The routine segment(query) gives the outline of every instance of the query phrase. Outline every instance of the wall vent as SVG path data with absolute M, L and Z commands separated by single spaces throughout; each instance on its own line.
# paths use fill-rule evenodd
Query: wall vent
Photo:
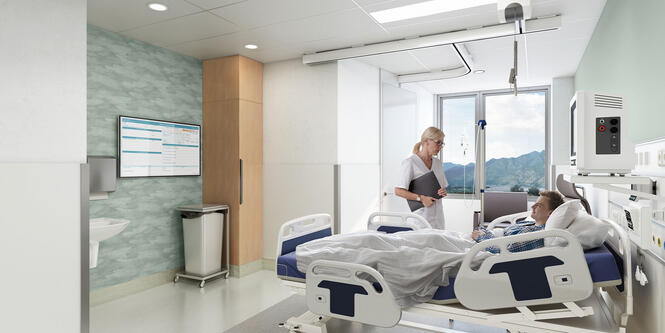
M 623 97 L 604 95 L 594 94 L 594 106 L 599 107 L 612 108 L 619 109 L 623 109 Z

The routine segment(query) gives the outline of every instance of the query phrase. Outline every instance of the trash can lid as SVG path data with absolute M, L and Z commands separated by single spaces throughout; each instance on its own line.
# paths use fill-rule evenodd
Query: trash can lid
M 177 207 L 176 210 L 186 212 L 193 212 L 208 213 L 217 211 L 221 210 L 225 210 L 229 209 L 227 205 L 217 204 L 194 204 L 192 205 L 188 205 Z

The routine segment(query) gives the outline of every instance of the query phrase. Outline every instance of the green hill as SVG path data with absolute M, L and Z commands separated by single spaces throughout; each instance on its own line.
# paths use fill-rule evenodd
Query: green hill
M 530 188 L 536 188 L 543 189 L 545 186 L 545 150 L 539 152 L 535 151 L 517 157 L 509 158 L 492 159 L 486 162 L 486 188 L 502 191 L 510 191 L 514 187 L 521 187 L 525 191 Z M 475 163 L 468 163 L 465 169 L 463 165 L 451 163 L 444 163 L 444 169 L 449 185 L 448 192 L 455 193 L 463 193 L 465 187 L 468 194 L 473 186 Z

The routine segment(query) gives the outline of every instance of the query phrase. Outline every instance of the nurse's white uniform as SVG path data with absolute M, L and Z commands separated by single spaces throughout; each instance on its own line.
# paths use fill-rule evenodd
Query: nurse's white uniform
M 428 169 L 423 160 L 418 156 L 414 154 L 402 161 L 401 168 L 401 175 L 400 182 L 395 186 L 408 190 L 412 180 L 421 176 L 431 171 L 433 171 L 441 187 L 445 189 L 448 185 L 448 183 L 444 173 L 442 162 L 436 157 L 432 157 L 432 165 L 431 169 Z M 438 199 L 431 207 L 423 207 L 413 212 L 414 213 L 424 217 L 429 222 L 433 228 L 445 230 L 445 224 L 442 200 Z

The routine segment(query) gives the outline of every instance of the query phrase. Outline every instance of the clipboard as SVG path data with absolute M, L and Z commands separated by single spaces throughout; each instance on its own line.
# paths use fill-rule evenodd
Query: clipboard
M 438 199 L 443 198 L 437 192 L 441 187 L 433 171 L 431 171 L 411 181 L 409 185 L 408 191 L 416 194 L 423 195 L 431 197 Z M 407 200 L 409 207 L 412 212 L 425 206 L 421 201 L 413 200 Z

